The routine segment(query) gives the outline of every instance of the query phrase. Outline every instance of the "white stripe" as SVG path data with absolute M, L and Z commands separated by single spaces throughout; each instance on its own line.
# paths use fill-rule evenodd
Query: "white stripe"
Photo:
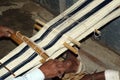
M 106 70 L 105 73 L 105 80 L 120 80 L 120 72 L 119 71 L 111 70 Z

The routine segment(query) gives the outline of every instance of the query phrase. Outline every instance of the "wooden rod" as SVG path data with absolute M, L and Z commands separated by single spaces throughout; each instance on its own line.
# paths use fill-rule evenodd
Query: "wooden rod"
M 73 43 L 79 47 L 81 46 L 80 42 L 76 40 L 69 36 L 68 35 L 68 39 Z
M 40 30 L 42 27 L 37 24 L 34 24 L 34 28 L 38 30 Z
M 69 45 L 68 43 L 64 42 L 64 44 L 63 45 L 71 51 L 76 54 L 78 54 L 78 50 Z
M 38 19 L 34 20 L 41 25 L 44 26 L 46 23 L 43 22 Z
M 15 42 L 18 44 L 21 44 L 23 41 L 16 36 L 16 33 L 11 33 L 11 34 L 10 38 Z
M 14 76 L 16 76 L 11 70 L 4 65 L 3 66 L 4 68 Z M 2 64 L 2 62 L 0 62 L 1 66 Z
M 35 49 L 35 53 L 36 51 L 40 56 L 41 54 L 41 58 L 42 56 L 45 60 L 50 57 L 45 53 L 43 49 L 37 46 L 36 43 L 35 43 L 32 41 L 27 37 L 23 35 L 18 31 L 17 33 L 16 31 L 16 36 L 20 39 L 26 43 L 28 44 L 26 45 L 29 45 L 34 51 Z

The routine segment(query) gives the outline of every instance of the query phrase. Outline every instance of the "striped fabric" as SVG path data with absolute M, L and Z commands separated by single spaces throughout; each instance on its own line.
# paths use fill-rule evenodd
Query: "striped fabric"
M 46 24 L 37 34 L 32 37 L 31 36 L 31 40 L 35 42 L 38 46 L 44 49 L 46 53 L 50 56 L 49 59 L 54 59 L 60 55 L 65 51 L 68 49 L 64 47 L 63 43 L 66 42 L 72 46 L 73 45 L 74 45 L 68 38 L 70 37 L 77 40 L 78 41 L 80 41 L 90 34 L 96 29 L 98 29 L 102 27 L 107 23 L 116 18 L 119 17 L 120 13 L 120 8 L 118 7 L 120 4 L 120 0 L 79 0 L 79 1 L 75 3 L 75 4 L 55 18 Z M 0 77 L 3 79 L 7 80 L 10 78 L 24 74 L 24 73 L 33 68 L 36 67 L 40 66 L 42 63 L 39 61 L 43 58 L 33 51 L 26 43 L 22 43 L 8 54 L 8 55 L 1 59 L 0 62 L 2 63 L 0 66 Z M 11 71 L 9 71 L 4 67 L 6 67 Z

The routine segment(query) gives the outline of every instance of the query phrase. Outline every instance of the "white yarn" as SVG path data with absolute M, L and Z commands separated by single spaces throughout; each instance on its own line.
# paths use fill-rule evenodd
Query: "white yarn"
M 78 57 L 77 58 L 80 62 L 80 64 L 76 73 L 76 74 L 85 72 L 86 68 L 85 70 L 85 66 L 83 62 L 82 63 L 82 59 L 79 53 L 78 52 Z
M 120 80 L 120 72 L 119 71 L 111 70 L 106 70 L 105 73 L 105 80 Z

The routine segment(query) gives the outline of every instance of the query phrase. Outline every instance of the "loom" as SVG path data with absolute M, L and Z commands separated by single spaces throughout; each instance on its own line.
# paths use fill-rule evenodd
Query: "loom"
M 64 52 L 69 49 L 73 51 L 76 55 L 77 54 L 77 50 L 73 47 L 71 46 L 76 45 L 79 47 L 80 47 L 80 41 L 82 40 L 90 34 L 95 31 L 99 29 L 109 22 L 116 18 L 120 16 L 120 0 L 78 0 L 77 2 L 65 11 L 49 22 L 45 24 L 44 23 L 44 27 L 32 37 L 30 39 L 36 46 L 42 50 L 42 53 L 46 53 L 48 57 L 43 61 L 46 61 L 50 59 L 54 59 L 61 55 Z M 23 74 L 32 69 L 38 67 L 43 64 L 42 63 L 41 60 L 43 60 L 43 57 L 40 55 L 32 48 L 26 43 L 28 41 L 24 42 L 23 42 L 17 47 L 13 50 L 7 55 L 0 60 L 0 77 L 3 79 L 8 80 L 11 78 L 16 77 Z M 19 34 L 15 34 L 18 35 L 20 38 L 20 35 Z M 37 20 L 38 22 L 40 21 L 38 20 Z

